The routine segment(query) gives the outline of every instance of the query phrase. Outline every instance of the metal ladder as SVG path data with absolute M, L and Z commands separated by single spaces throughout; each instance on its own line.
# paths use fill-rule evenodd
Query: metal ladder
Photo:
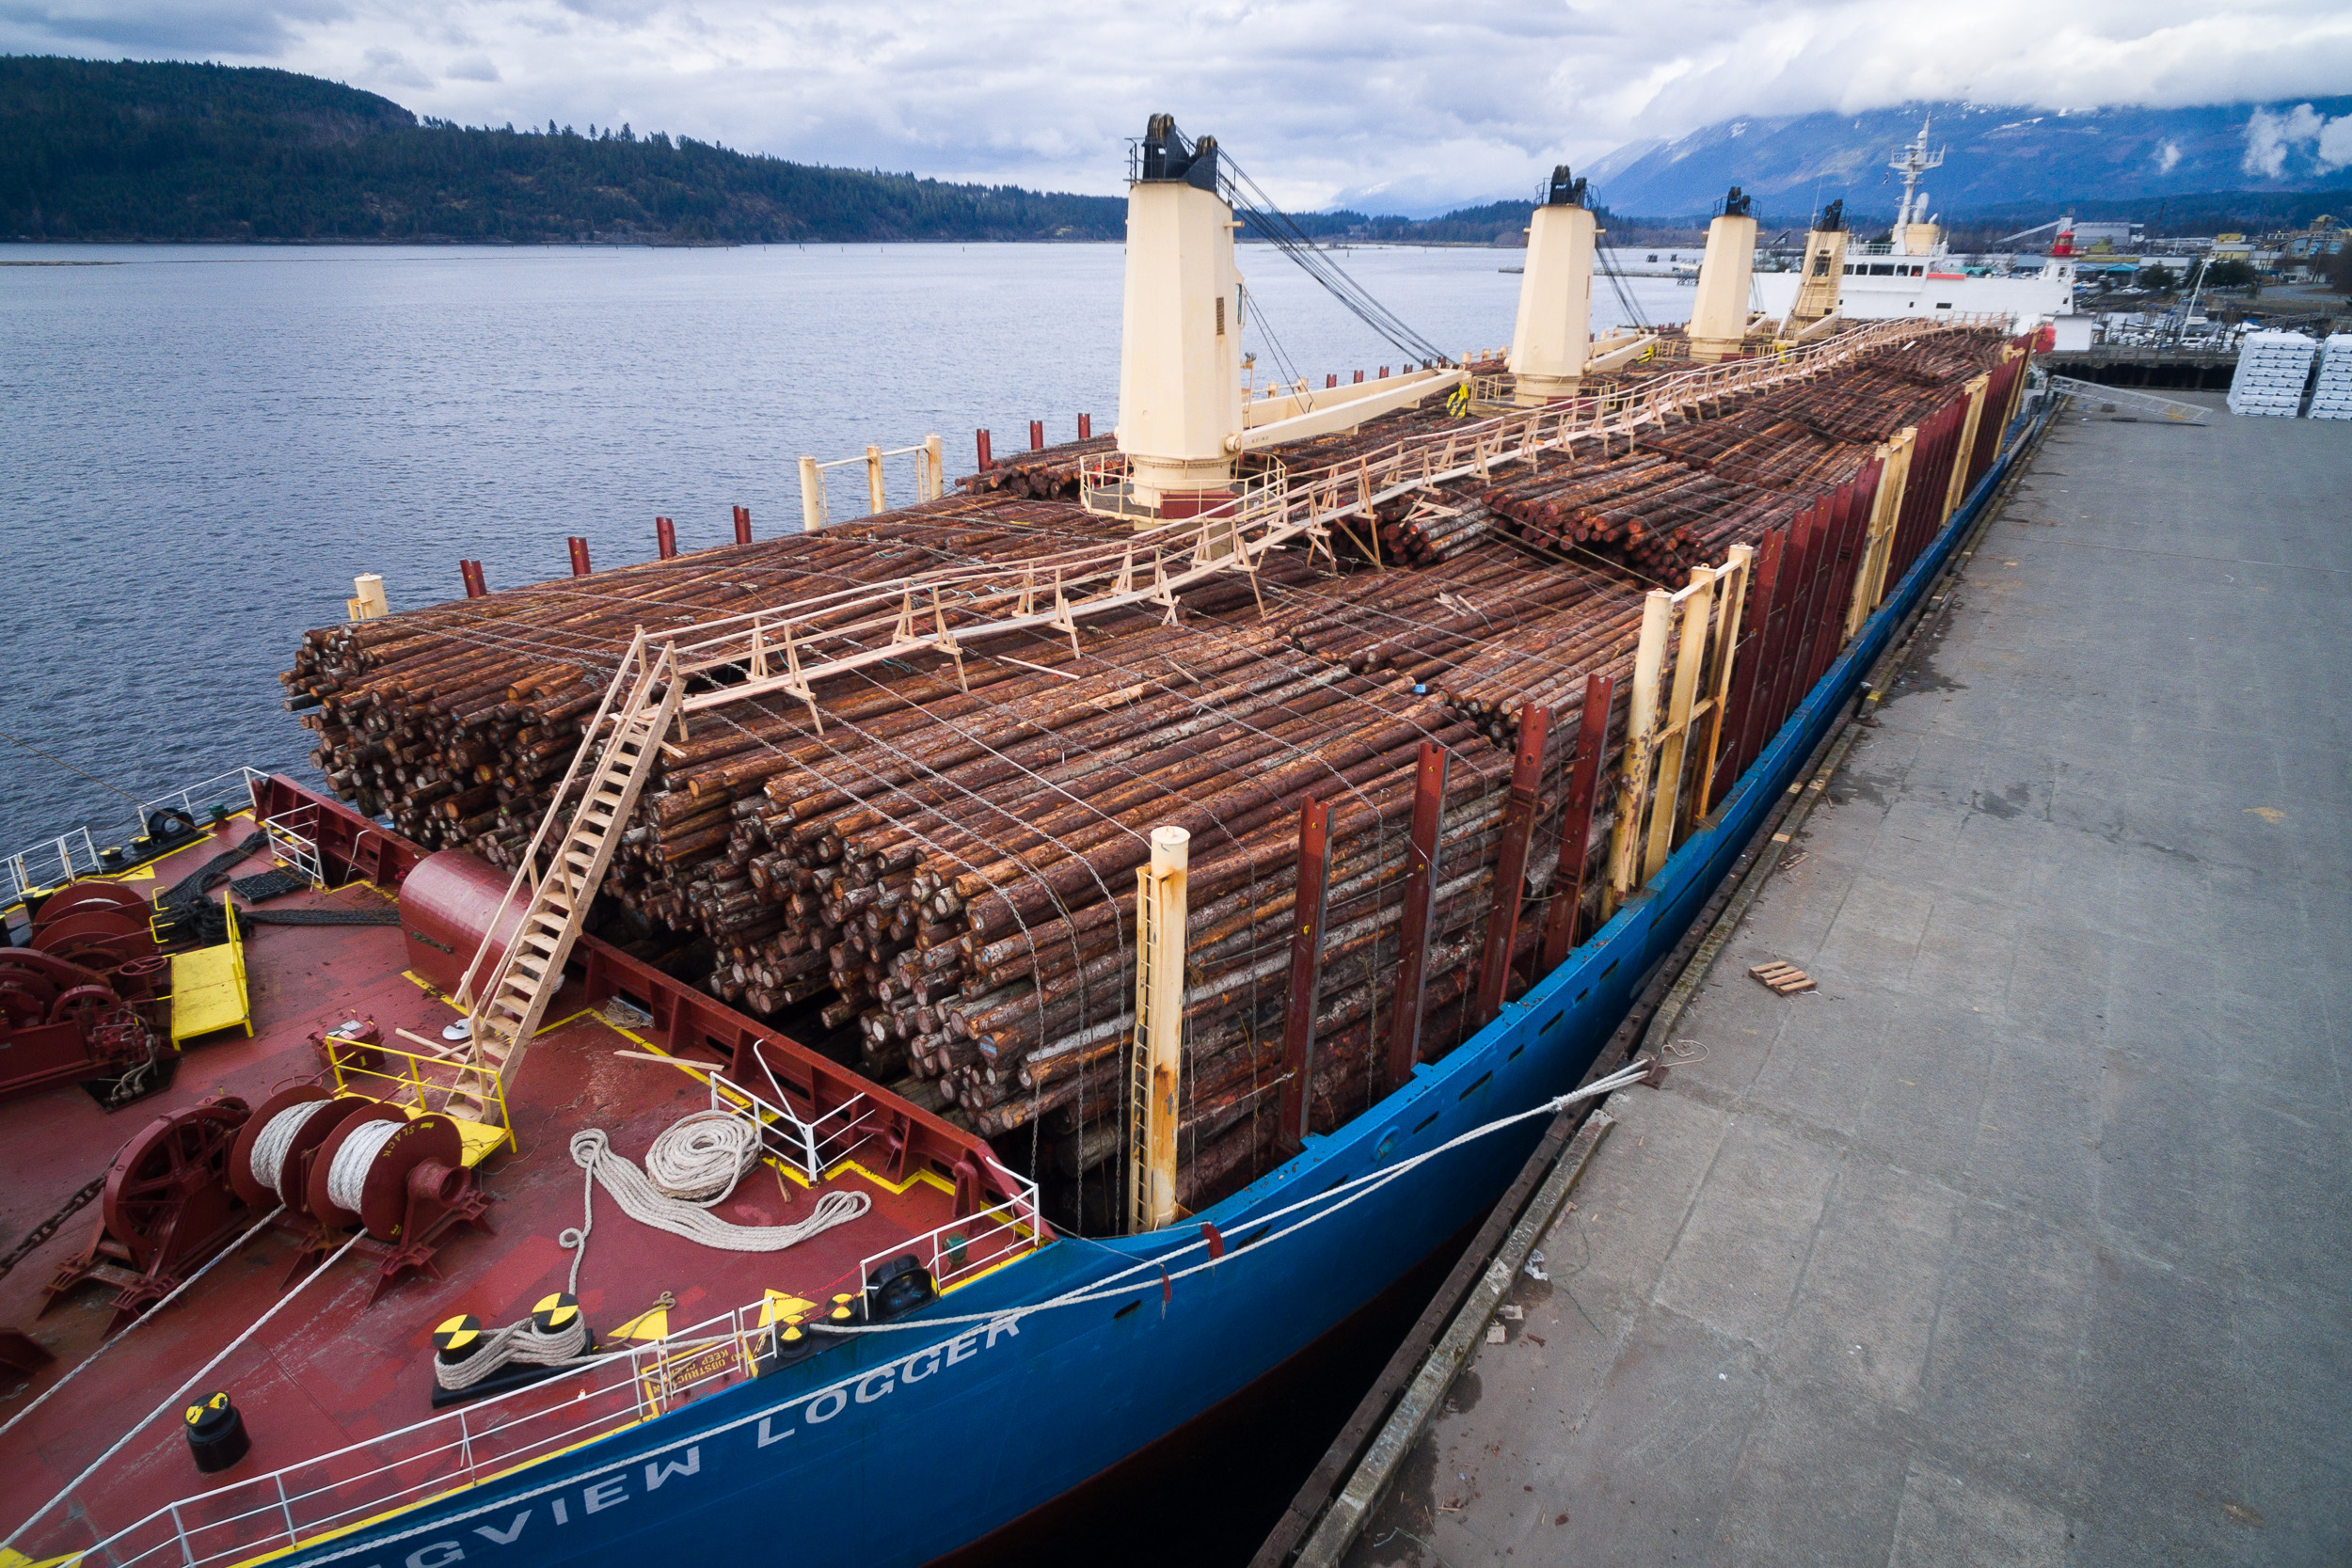
M 549 1001 L 562 985 L 564 964 L 660 744 L 675 722 L 683 688 L 670 645 L 650 654 L 641 630 L 621 665 L 454 998 L 469 1008 L 469 1048 L 444 1103 L 448 1114 L 479 1121 L 502 1120 L 503 1093 L 515 1077 Z M 529 899 L 507 950 L 477 991 L 474 984 L 509 906 L 525 892 Z M 564 821 L 559 846 L 544 877 L 538 870 L 539 852 Z M 587 763 L 589 775 L 577 805 L 568 807 L 572 784 Z

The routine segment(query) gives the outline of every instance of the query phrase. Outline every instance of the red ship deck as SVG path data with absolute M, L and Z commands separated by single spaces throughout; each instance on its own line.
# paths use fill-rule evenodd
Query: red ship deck
M 704 1074 L 615 1053 L 671 1052 L 668 1030 L 614 1027 L 575 976 L 558 996 L 508 1099 L 518 1150 L 492 1153 L 480 1169 L 495 1235 L 458 1230 L 437 1259 L 446 1278 L 409 1277 L 372 1304 L 377 1268 L 356 1252 L 334 1264 L 203 1383 L 230 1393 L 251 1434 L 251 1454 L 216 1477 L 197 1473 L 175 1410 L 153 1421 L 75 1496 L 82 1513 L 66 1526 L 60 1508 L 16 1545 L 36 1560 L 103 1539 L 168 1501 L 410 1426 L 432 1416 L 434 1326 L 463 1312 L 493 1327 L 527 1314 L 539 1297 L 564 1289 L 572 1256 L 556 1238 L 580 1222 L 584 1174 L 567 1152 L 575 1132 L 603 1128 L 614 1151 L 638 1161 L 657 1132 L 711 1101 Z M 20 1236 L 57 1211 L 142 1126 L 216 1092 L 256 1104 L 292 1083 L 333 1083 L 310 1036 L 359 1017 L 431 1037 L 459 1012 L 406 969 L 400 927 L 263 926 L 246 939 L 253 1037 L 229 1031 L 188 1043 L 173 1085 L 111 1116 L 71 1083 L 0 1106 L 0 1233 Z M 909 1160 L 903 1181 L 886 1180 L 877 1146 L 831 1166 L 813 1191 L 771 1159 L 714 1212 L 736 1225 L 774 1225 L 807 1217 L 820 1190 L 862 1190 L 872 1201 L 866 1214 L 778 1253 L 718 1252 L 632 1221 L 601 1188 L 577 1294 L 600 1340 L 670 1294 L 677 1328 L 782 1292 L 813 1303 L 861 1288 L 861 1262 L 957 1219 L 955 1183 L 935 1170 L 944 1143 L 982 1144 L 884 1096 L 891 1110 L 918 1118 L 926 1159 Z M 252 1240 L 171 1305 L 151 1314 L 62 1393 L 0 1439 L 0 1516 L 12 1529 L 282 1297 L 299 1242 L 276 1227 Z M 92 1282 L 40 1313 L 43 1285 L 92 1238 L 101 1206 L 91 1204 L 0 1281 L 0 1325 L 25 1329 L 57 1358 L 0 1397 L 0 1421 L 11 1418 L 100 1347 L 113 1316 L 113 1291 Z M 145 892 L 167 887 L 253 831 L 246 814 L 132 879 Z M 365 883 L 271 901 L 268 909 L 382 907 L 389 894 Z M 270 863 L 265 851 L 237 869 L 248 876 Z

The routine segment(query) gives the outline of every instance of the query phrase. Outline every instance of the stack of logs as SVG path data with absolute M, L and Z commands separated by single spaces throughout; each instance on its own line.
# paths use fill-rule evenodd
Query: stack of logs
M 1428 740 L 1453 754 L 1422 1025 L 1423 1054 L 1448 1051 L 1468 1032 L 1522 704 L 1549 710 L 1538 821 L 1552 830 L 1589 673 L 1614 673 L 1621 717 L 1647 583 L 1601 562 L 1535 561 L 1491 528 L 1590 530 L 1592 542 L 1710 560 L 1810 498 L 1703 467 L 1707 456 L 1805 482 L 1822 479 L 1821 425 L 1903 416 L 1912 394 L 1949 402 L 1954 369 L 1876 365 L 1873 399 L 1839 398 L 1839 381 L 1791 388 L 1809 413 L 1780 418 L 1771 398 L 1736 411 L 1740 436 L 1677 459 L 1646 451 L 1546 463 L 1540 477 L 1454 486 L 1381 523 L 1380 543 L 1418 570 L 1336 570 L 1298 550 L 1186 593 L 1179 618 L 1136 612 L 973 646 L 963 669 L 877 665 L 827 686 L 821 732 L 797 701 L 751 699 L 703 712 L 663 752 L 622 835 L 595 919 L 614 939 L 658 948 L 718 995 L 888 1079 L 928 1079 L 989 1135 L 1053 1139 L 1039 1158 L 1101 1194 L 1122 1108 L 1121 1053 L 1132 1030 L 1135 879 L 1155 825 L 1192 832 L 1181 1202 L 1197 1208 L 1272 1162 L 1301 801 L 1328 802 L 1332 857 L 1310 1112 L 1314 1128 L 1336 1126 L 1384 1092 L 1375 1069 L 1390 1022 L 1416 754 Z M 309 633 L 286 679 L 336 788 L 429 847 L 458 843 L 511 866 L 538 824 L 630 635 L 962 562 L 1015 562 L 1120 530 L 1067 505 L 1016 498 L 1010 481 L 836 530 L 711 551 Z M 1537 839 L 1524 895 L 1542 899 L 1558 847 Z M 1075 467 L 1071 446 L 1027 455 Z M 1582 847 L 1588 862 L 1609 839 L 1605 819 Z M 1323 461 L 1352 449 L 1334 437 L 1315 444 Z M 1520 921 L 1522 955 L 1541 921 Z
M 1986 334 L 1945 334 L 1872 356 L 1840 375 L 1730 402 L 1708 420 L 1670 419 L 1631 451 L 1612 457 L 1516 475 L 1483 493 L 1486 509 L 1506 521 L 1515 536 L 1546 548 L 1583 550 L 1660 580 L 1676 581 L 1692 566 L 1722 564 L 1735 545 L 1751 544 L 1790 519 L 1805 501 L 1851 479 L 1868 462 L 1877 445 L 1950 401 L 1954 387 L 1996 363 L 2002 340 Z
M 1083 458 L 1115 451 L 1116 437 L 1108 435 L 1022 451 L 996 459 L 979 472 L 960 479 L 955 483 L 971 495 L 1003 491 L 1014 496 L 1041 499 L 1074 499 L 1078 496 Z

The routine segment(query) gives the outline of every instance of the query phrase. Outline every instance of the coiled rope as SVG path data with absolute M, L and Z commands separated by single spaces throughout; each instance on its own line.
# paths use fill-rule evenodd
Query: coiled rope
M 599 1182 L 633 1220 L 716 1249 L 739 1252 L 778 1252 L 862 1215 L 870 1208 L 871 1198 L 864 1192 L 834 1191 L 821 1195 L 808 1219 L 782 1226 L 748 1227 L 730 1224 L 708 1212 L 709 1205 L 727 1196 L 749 1163 L 740 1164 L 714 1197 L 692 1201 L 664 1192 L 632 1162 L 611 1151 L 608 1134 L 598 1128 L 575 1132 L 568 1145 L 572 1159 L 584 1170 L 582 1226 L 561 1232 L 558 1243 L 574 1251 L 569 1288 L 576 1294 L 580 1272 L 594 1222 L 593 1197 Z M 715 1114 L 739 1122 L 725 1113 L 700 1112 L 687 1117 L 656 1139 L 647 1165 L 660 1165 L 681 1192 L 704 1192 L 711 1161 L 724 1135 L 704 1132 L 707 1119 Z M 756 1161 L 757 1131 L 743 1122 L 751 1140 L 752 1161 Z
M 589 1344 L 585 1315 L 573 1307 L 563 1323 L 549 1331 L 541 1331 L 534 1317 L 526 1316 L 490 1333 L 473 1355 L 453 1364 L 437 1356 L 434 1363 L 437 1383 L 444 1389 L 465 1389 L 514 1363 L 548 1366 L 560 1365 L 580 1357 Z
M 725 1111 L 710 1110 L 687 1116 L 659 1135 L 647 1150 L 644 1169 L 653 1187 L 667 1197 L 708 1208 L 723 1200 L 758 1162 L 761 1145 L 757 1128 L 748 1120 Z
M 277 1192 L 285 1160 L 294 1138 L 311 1117 L 327 1107 L 333 1101 L 321 1100 L 299 1102 L 277 1113 L 260 1132 L 252 1148 L 251 1161 L 253 1176 L 264 1187 Z
M 359 1210 L 368 1172 L 379 1153 L 396 1133 L 408 1125 L 406 1121 L 381 1120 L 366 1123 L 350 1132 L 338 1149 L 327 1177 L 327 1197 L 335 1207 L 353 1213 Z

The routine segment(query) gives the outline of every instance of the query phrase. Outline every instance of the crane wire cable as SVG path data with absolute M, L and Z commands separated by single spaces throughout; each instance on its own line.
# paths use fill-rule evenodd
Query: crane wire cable
M 1434 364 L 1453 364 L 1453 358 L 1402 320 L 1359 284 L 1274 201 L 1222 147 L 1218 148 L 1220 194 L 1254 230 L 1280 249 L 1383 339 L 1412 358 Z

